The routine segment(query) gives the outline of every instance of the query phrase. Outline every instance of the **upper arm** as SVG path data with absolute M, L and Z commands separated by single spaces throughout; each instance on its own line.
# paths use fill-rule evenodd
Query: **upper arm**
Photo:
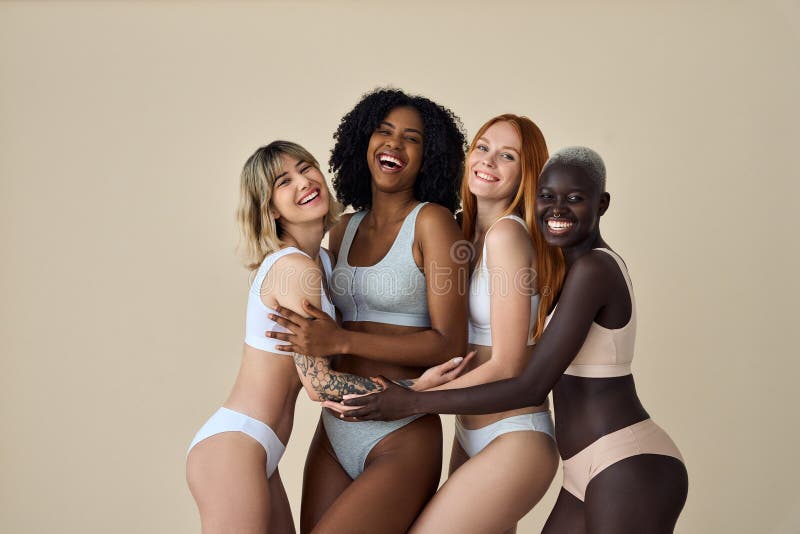
M 432 329 L 444 336 L 453 353 L 460 355 L 466 350 L 467 330 L 467 310 L 468 258 L 459 257 L 457 244 L 462 238 L 460 230 L 453 217 L 447 209 L 436 204 L 428 204 L 422 208 L 418 216 L 415 231 L 415 240 L 421 251 L 427 291 L 427 300 Z
M 580 258 L 570 269 L 565 279 L 555 312 L 534 350 L 531 362 L 525 369 L 526 382 L 545 384 L 551 389 L 581 349 L 591 326 L 599 311 L 608 303 L 610 296 L 610 270 L 607 263 L 595 254 L 589 253 Z
M 302 305 L 304 298 L 317 308 L 321 308 L 321 289 L 322 273 L 317 263 L 304 255 L 295 253 L 286 255 L 278 260 L 273 268 L 275 274 L 274 281 L 274 297 L 278 304 L 295 312 L 305 317 L 308 316 Z
M 531 297 L 536 294 L 534 283 L 535 279 L 535 253 L 528 233 L 517 221 L 506 219 L 498 222 L 486 236 L 486 247 L 487 255 L 485 259 L 489 275 L 490 308 L 492 343 L 492 354 L 490 358 L 509 371 L 509 376 L 515 376 L 521 373 L 527 362 L 527 346 L 530 333 Z
M 349 222 L 354 213 L 349 213 L 341 215 L 339 222 L 329 230 L 328 239 L 328 249 L 331 256 L 331 259 L 334 265 L 337 261 L 339 249 L 345 232 Z

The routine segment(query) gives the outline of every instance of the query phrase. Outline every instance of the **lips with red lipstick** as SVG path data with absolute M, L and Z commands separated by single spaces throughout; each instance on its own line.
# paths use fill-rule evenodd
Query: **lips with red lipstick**
M 395 173 L 400 171 L 408 164 L 396 153 L 388 151 L 382 151 L 377 154 L 376 159 L 381 170 L 386 173 Z
M 305 206 L 312 204 L 319 200 L 321 195 L 321 191 L 319 187 L 315 187 L 307 192 L 296 202 L 298 205 Z

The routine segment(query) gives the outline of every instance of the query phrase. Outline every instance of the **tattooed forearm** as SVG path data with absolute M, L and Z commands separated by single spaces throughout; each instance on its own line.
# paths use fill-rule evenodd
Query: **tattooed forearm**
M 416 381 L 416 379 L 396 379 L 392 381 L 399 385 L 408 389 L 411 389 L 414 385 Z
M 298 370 L 307 380 L 312 388 L 322 400 L 340 401 L 345 394 L 364 394 L 378 390 L 378 385 L 367 378 L 331 370 L 328 359 L 324 357 L 318 358 L 295 353 L 293 357 Z

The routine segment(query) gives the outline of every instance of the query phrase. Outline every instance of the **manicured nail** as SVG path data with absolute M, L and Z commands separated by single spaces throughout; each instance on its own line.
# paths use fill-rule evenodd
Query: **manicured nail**
M 456 357 L 452 359 L 453 363 L 458 364 L 462 362 L 464 358 L 462 357 Z

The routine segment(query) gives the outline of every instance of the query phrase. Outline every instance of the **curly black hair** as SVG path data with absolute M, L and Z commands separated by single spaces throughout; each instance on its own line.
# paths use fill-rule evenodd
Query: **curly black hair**
M 462 178 L 467 144 L 461 121 L 452 111 L 421 96 L 413 96 L 397 89 L 377 89 L 364 95 L 354 108 L 343 117 L 337 130 L 333 136 L 335 142 L 329 161 L 329 170 L 334 176 L 332 181 L 338 201 L 359 210 L 371 207 L 371 177 L 365 155 L 371 135 L 390 111 L 398 107 L 412 107 L 420 113 L 424 126 L 422 164 L 414 185 L 414 196 L 418 201 L 438 203 L 454 213 L 460 203 L 460 183 Z

